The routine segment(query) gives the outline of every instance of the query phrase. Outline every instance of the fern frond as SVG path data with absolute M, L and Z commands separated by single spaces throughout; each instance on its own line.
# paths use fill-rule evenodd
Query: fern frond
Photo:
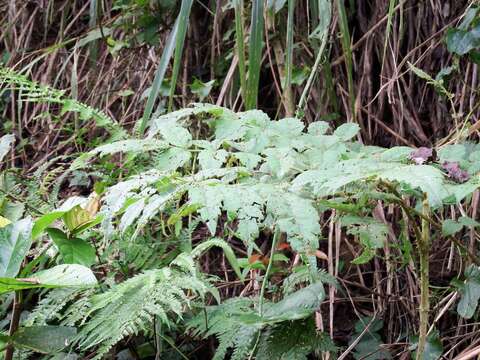
M 49 321 L 62 319 L 62 310 L 71 302 L 81 294 L 85 296 L 92 290 L 88 289 L 86 290 L 71 288 L 61 288 L 59 289 L 54 289 L 48 292 L 46 296 L 38 302 L 34 310 L 30 314 L 25 325 L 29 326 L 38 325 L 47 325 Z
M 268 329 L 263 333 L 259 343 L 257 357 L 258 359 L 281 360 L 285 359 L 292 360 L 306 360 L 310 354 L 315 353 L 319 354 L 323 352 L 330 352 L 331 356 L 336 354 L 338 349 L 327 335 L 323 333 L 319 333 L 315 327 L 315 323 L 313 319 L 309 319 L 302 321 L 297 321 L 290 323 L 284 323 L 278 326 Z
M 111 134 L 113 139 L 125 138 L 127 134 L 125 130 L 114 120 L 104 112 L 74 99 L 66 98 L 65 91 L 57 90 L 30 80 L 25 76 L 17 73 L 10 69 L 5 67 L 0 67 L 0 88 L 4 84 L 8 85 L 8 88 L 19 90 L 19 94 L 21 101 L 37 102 L 62 105 L 61 113 L 72 112 L 77 112 L 82 120 L 86 120 L 93 119 L 97 126 L 104 128 Z
M 224 359 L 231 351 L 231 358 L 237 360 L 243 360 L 256 350 L 255 345 L 258 339 L 262 347 L 258 349 L 256 359 L 297 359 L 293 355 L 302 354 L 298 359 L 306 359 L 306 356 L 315 351 L 326 351 L 325 339 L 317 334 L 314 324 L 306 329 L 305 324 L 312 320 L 312 315 L 324 299 L 324 291 L 322 283 L 315 283 L 287 296 L 279 302 L 275 303 L 266 302 L 264 314 L 259 314 L 253 306 L 256 302 L 252 299 L 239 297 L 230 299 L 219 305 L 207 307 L 205 313 L 201 313 L 189 322 L 188 327 L 194 335 L 206 337 L 214 335 L 220 342 L 214 359 L 219 360 Z M 272 349 L 279 342 L 287 342 L 281 337 L 289 337 L 289 328 L 295 328 L 299 336 L 293 341 L 289 338 L 287 344 L 279 349 Z M 302 341 L 297 340 L 302 337 Z
M 80 304 L 86 311 L 85 315 L 90 319 L 81 327 L 77 340 L 77 344 L 81 349 L 86 350 L 98 346 L 95 359 L 100 359 L 114 345 L 126 336 L 135 335 L 141 332 L 149 333 L 155 316 L 167 326 L 172 323 L 171 316 L 181 317 L 183 312 L 190 307 L 193 295 L 204 296 L 208 291 L 208 286 L 197 272 L 192 259 L 185 255 L 182 255 L 168 267 L 156 270 L 149 270 L 133 277 L 103 293 L 91 297 L 88 302 Z

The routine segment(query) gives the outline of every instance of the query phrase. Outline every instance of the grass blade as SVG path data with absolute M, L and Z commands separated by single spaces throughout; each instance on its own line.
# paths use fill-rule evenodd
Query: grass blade
M 294 18 L 295 0 L 288 0 L 287 32 L 286 53 L 285 76 L 286 76 L 285 81 L 284 94 L 285 102 L 287 106 L 286 111 L 286 116 L 289 117 L 293 116 L 294 110 L 294 103 L 292 90 L 291 85 L 292 76 L 293 56 L 293 46 L 294 24 Z
M 172 74 L 171 83 L 168 106 L 168 111 L 172 111 L 174 92 L 175 94 L 176 84 L 180 68 L 185 38 L 188 25 L 189 18 L 193 0 L 182 0 L 178 23 L 177 35 L 176 37 L 174 59 L 173 70 Z
M 349 98 L 351 117 L 350 121 L 356 122 L 355 109 L 355 95 L 353 79 L 353 66 L 352 53 L 350 45 L 351 43 L 351 39 L 349 30 L 348 25 L 348 21 L 345 7 L 344 0 L 337 0 L 337 7 L 339 18 L 339 23 L 341 35 L 341 41 L 342 47 L 345 57 L 347 76 Z
M 245 58 L 244 35 L 244 26 L 242 13 L 243 11 L 243 0 L 234 0 L 235 22 L 236 44 L 236 48 L 238 59 L 239 72 L 240 82 L 242 97 L 245 102 L 246 98 L 246 87 L 247 89 L 246 80 L 246 65 Z
M 144 134 L 147 124 L 153 111 L 154 105 L 160 91 L 161 86 L 164 79 L 165 75 L 168 65 L 173 53 L 175 46 L 180 16 L 178 16 L 176 21 L 172 30 L 168 38 L 157 69 L 156 71 L 154 80 L 152 85 L 144 112 L 139 126 L 138 127 L 138 133 L 141 137 Z
M 258 95 L 260 75 L 260 69 L 262 57 L 264 22 L 263 11 L 264 13 L 264 5 L 263 0 L 253 0 L 252 5 L 251 26 L 251 30 L 249 46 L 249 61 L 247 85 L 246 100 L 246 106 L 247 110 L 256 108 Z
M 296 118 L 302 118 L 304 114 L 304 110 L 308 97 L 309 92 L 315 78 L 315 76 L 318 72 L 318 68 L 320 64 L 327 42 L 328 36 L 328 32 L 331 20 L 331 0 L 318 0 L 318 7 L 318 25 L 309 37 L 312 39 L 320 39 L 320 45 L 317 51 L 316 59 L 304 89 L 297 107 Z
M 91 0 L 90 2 L 89 15 L 89 28 L 92 29 L 96 27 L 98 23 L 99 8 L 98 4 L 99 5 L 97 0 Z M 95 41 L 90 44 L 89 51 L 90 49 L 90 54 L 89 58 L 91 66 L 95 68 L 96 66 L 96 62 L 98 54 L 98 41 Z
M 385 39 L 384 43 L 382 61 L 382 65 L 381 70 L 382 68 L 381 74 L 383 74 L 383 71 L 384 65 L 387 49 L 389 38 L 392 26 L 392 21 L 395 8 L 396 4 L 396 0 L 389 0 L 388 18 L 385 33 Z

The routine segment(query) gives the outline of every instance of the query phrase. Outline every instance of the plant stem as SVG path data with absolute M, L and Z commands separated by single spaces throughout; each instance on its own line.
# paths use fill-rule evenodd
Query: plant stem
M 430 303 L 429 302 L 429 253 L 430 233 L 429 222 L 424 218 L 422 218 L 422 231 L 421 236 L 418 240 L 418 248 L 420 260 L 420 303 L 419 314 L 420 318 L 419 333 L 419 339 L 416 357 L 417 360 L 423 359 L 423 352 L 424 354 L 427 339 L 428 321 Z M 422 213 L 428 218 L 430 210 L 427 196 L 425 194 Z
M 271 270 L 273 262 L 274 253 L 276 248 L 276 244 L 278 239 L 279 231 L 276 227 L 273 238 L 269 261 L 262 284 L 260 294 L 258 307 L 259 311 L 259 315 L 261 316 L 263 315 L 263 311 L 264 295 L 265 290 Z
M 18 328 L 20 319 L 21 310 L 21 306 L 22 296 L 21 291 L 16 291 L 14 295 L 14 299 L 12 312 L 12 316 L 10 324 L 9 332 L 9 336 L 13 336 Z M 9 344 L 6 349 L 5 356 L 5 360 L 13 360 L 14 348 L 13 344 Z
M 415 230 L 416 230 L 417 226 L 415 224 L 414 217 L 417 216 L 421 219 L 427 221 L 431 225 L 437 229 L 441 231 L 442 229 L 442 224 L 435 221 L 429 216 L 417 211 L 416 209 L 411 207 L 406 203 L 398 192 L 393 185 L 385 181 L 381 181 L 379 184 L 384 185 L 389 192 L 397 197 L 395 203 L 399 205 L 405 212 L 409 219 L 413 221 L 414 228 L 417 238 L 420 237 Z M 457 246 L 466 253 L 469 258 L 475 265 L 480 266 L 480 259 L 471 251 L 464 245 L 457 240 L 452 234 L 449 238 Z
M 277 227 L 275 227 L 269 261 L 262 284 L 260 294 L 258 307 L 259 311 L 259 315 L 262 317 L 263 313 L 264 293 L 272 267 L 274 254 L 279 234 L 279 231 Z M 261 334 L 261 330 L 259 330 L 257 336 L 255 343 L 248 359 L 248 360 L 252 359 L 255 353 L 258 346 Z

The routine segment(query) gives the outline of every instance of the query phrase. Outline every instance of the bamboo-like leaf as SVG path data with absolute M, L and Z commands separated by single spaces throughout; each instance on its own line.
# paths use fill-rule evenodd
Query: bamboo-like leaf
M 292 116 L 294 111 L 293 106 L 294 108 L 293 102 L 291 85 L 292 79 L 293 53 L 293 46 L 294 24 L 294 18 L 295 0 L 288 0 L 288 7 L 287 30 L 286 57 L 285 66 L 285 77 L 284 98 L 286 99 L 287 109 L 287 116 Z
M 243 10 L 243 0 L 234 0 L 235 20 L 236 44 L 236 49 L 239 62 L 238 64 L 239 68 L 239 73 L 241 90 L 242 96 L 245 102 L 246 96 L 246 65 L 245 58 L 244 35 Z
M 171 85 L 169 97 L 168 108 L 169 111 L 172 111 L 174 93 L 176 88 L 176 84 L 180 68 L 184 44 L 188 23 L 190 13 L 193 0 L 182 0 L 178 23 L 178 27 L 176 39 L 175 44 L 175 50 L 174 57 L 173 70 L 171 80 Z
M 391 32 L 393 15 L 395 9 L 396 3 L 397 0 L 389 0 L 389 5 L 386 29 L 385 32 L 385 38 L 383 51 L 382 62 L 382 75 L 383 73 L 383 69 L 387 50 L 390 33 Z
M 175 46 L 178 28 L 178 26 L 180 19 L 180 15 L 179 15 L 170 34 L 168 38 L 160 60 L 160 62 L 156 71 L 155 76 L 147 101 L 143 115 L 140 121 L 140 125 L 138 127 L 138 132 L 141 137 L 144 133 L 148 122 L 153 111 L 154 104 L 160 92 L 161 86 L 163 82 L 168 65 L 173 53 Z
M 99 5 L 97 0 L 91 0 L 90 2 L 89 15 L 89 25 L 90 29 L 92 29 L 96 27 L 98 22 L 98 19 Z M 98 52 L 98 43 L 97 41 L 93 41 L 90 45 L 90 62 L 93 68 L 94 66 L 95 68 Z
M 246 106 L 247 110 L 256 108 L 257 104 L 258 92 L 260 73 L 260 69 L 262 58 L 264 22 L 263 11 L 264 13 L 264 4 L 263 0 L 253 0 L 252 4 L 251 29 L 249 47 L 249 62 L 247 86 L 246 99 Z
M 356 117 L 355 114 L 355 97 L 353 77 L 353 64 L 351 47 L 350 46 L 351 42 L 351 38 L 349 29 L 347 16 L 345 7 L 344 0 L 337 0 L 337 8 L 339 16 L 339 23 L 341 35 L 341 40 L 342 48 L 344 53 L 346 66 L 348 86 L 349 97 L 351 116 L 350 120 L 355 122 Z
M 310 34 L 310 38 L 321 39 L 321 44 L 317 52 L 316 59 L 298 104 L 296 117 L 303 117 L 303 110 L 307 101 L 309 92 L 319 68 L 327 42 L 328 36 L 328 31 L 331 19 L 331 0 L 318 0 L 318 25 L 314 31 Z

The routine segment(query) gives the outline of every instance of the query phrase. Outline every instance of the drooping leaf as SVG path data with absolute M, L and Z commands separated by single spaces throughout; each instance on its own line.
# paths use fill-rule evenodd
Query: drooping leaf
M 262 321 L 269 323 L 273 323 L 285 321 L 289 321 L 301 319 L 309 316 L 318 308 L 325 297 L 324 285 L 320 281 L 299 290 L 287 296 L 279 302 L 273 304 L 268 307 L 262 317 Z
M 70 345 L 77 332 L 75 327 L 61 326 L 33 326 L 31 327 L 23 327 L 16 331 L 12 338 L 13 343 L 17 346 L 45 354 L 50 354 L 58 352 Z
M 442 234 L 445 236 L 449 236 L 454 234 L 461 230 L 463 227 L 463 225 L 454 220 L 450 219 L 446 219 L 442 224 Z
M 96 284 L 97 281 L 92 271 L 88 268 L 81 265 L 72 264 L 74 265 L 58 265 L 49 269 L 32 274 L 29 278 L 21 278 L 17 279 L 4 277 L 0 277 L 0 294 L 15 291 L 27 289 L 42 288 L 75 287 L 91 286 Z
M 31 233 L 33 224 L 31 219 L 27 218 L 0 228 L 0 277 L 15 277 L 19 271 L 22 263 L 32 243 Z
M 473 31 L 458 29 L 448 29 L 446 36 L 447 50 L 452 53 L 462 56 L 479 47 L 480 47 L 480 38 L 477 34 L 479 30 Z
M 220 247 L 223 251 L 227 259 L 238 277 L 242 280 L 244 279 L 243 275 L 242 275 L 238 261 L 232 249 L 224 240 L 217 238 L 213 238 L 202 243 L 197 246 L 192 253 L 192 257 L 197 257 L 212 247 Z

